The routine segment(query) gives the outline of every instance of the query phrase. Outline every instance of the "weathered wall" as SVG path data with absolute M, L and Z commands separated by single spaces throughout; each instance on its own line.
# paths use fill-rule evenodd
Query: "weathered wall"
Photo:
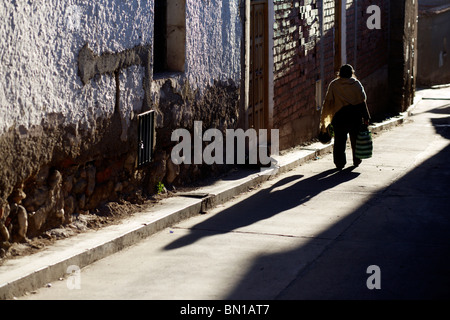
M 418 1 L 396 0 L 390 2 L 390 9 L 391 13 L 390 26 L 389 63 L 389 104 L 396 112 L 403 112 L 413 103 L 415 93 L 417 69 L 417 29 Z
M 450 3 L 442 1 L 419 1 L 419 8 L 418 33 L 418 65 L 417 80 L 418 84 L 428 86 L 445 84 L 450 83 Z
M 214 86 L 214 80 L 221 81 L 226 81 L 230 80 L 238 85 L 241 77 L 241 44 L 243 33 L 243 29 L 240 8 L 240 0 L 214 0 L 202 1 L 188 0 L 186 4 L 186 20 L 187 24 L 186 45 L 186 50 L 189 54 L 186 55 L 186 78 L 194 89 L 198 88 L 202 89 L 208 86 Z
M 239 0 L 221 0 L 195 1 L 191 0 L 186 2 L 186 61 L 184 73 L 155 74 L 152 84 L 152 98 L 153 108 L 157 113 L 157 123 L 156 158 L 149 168 L 156 174 L 150 176 L 147 184 L 151 187 L 155 182 L 163 180 L 168 183 L 183 184 L 189 183 L 205 177 L 215 171 L 223 169 L 216 166 L 184 165 L 174 165 L 170 159 L 170 151 L 176 143 L 170 140 L 171 134 L 175 129 L 186 128 L 193 134 L 194 121 L 203 121 L 203 130 L 210 128 L 216 128 L 223 131 L 227 128 L 234 128 L 238 126 L 241 104 L 240 98 L 241 82 L 241 65 L 243 33 L 243 25 Z
M 2 75 L 5 80 L 0 96 L 2 117 L 3 121 L 0 125 L 0 132 L 4 133 L 9 127 L 22 125 L 27 128 L 33 125 L 39 125 L 44 115 L 58 112 L 64 119 L 64 123 L 88 126 L 92 119 L 111 114 L 114 106 L 115 90 L 114 79 L 109 76 L 103 76 L 86 86 L 82 84 L 77 74 L 77 63 L 78 53 L 84 44 L 88 43 L 95 53 L 100 54 L 106 51 L 116 52 L 142 44 L 150 44 L 152 37 L 151 6 L 153 1 L 130 1 L 126 2 L 102 0 L 92 4 L 86 1 L 63 1 L 3 2 L 0 7 L 2 18 L 1 31 L 2 63 Z M 134 80 L 134 85 L 137 89 L 134 95 L 142 100 L 141 87 L 138 78 L 142 73 Z M 135 73 L 124 71 L 129 77 Z M 139 108 L 140 104 L 127 106 Z M 132 15 L 126 14 L 133 11 Z
M 121 51 L 142 44 L 149 44 L 152 38 L 151 4 L 144 1 L 125 2 L 104 0 L 93 3 L 85 1 L 73 1 L 1 2 L 0 7 L 1 22 L 0 33 L 2 52 L 0 70 L 2 85 L 0 92 L 0 156 L 3 160 L 0 169 L 0 225 L 2 240 L 23 240 L 27 234 L 36 236 L 42 228 L 69 221 L 74 211 L 85 210 L 90 204 L 94 206 L 107 197 L 109 192 L 113 193 L 119 178 L 112 180 L 104 179 L 111 170 L 109 162 L 124 161 L 130 148 L 127 142 L 128 136 L 133 133 L 131 122 L 134 113 L 141 111 L 144 94 L 142 83 L 144 68 L 136 67 L 118 70 L 119 88 L 115 77 L 108 74 L 99 75 L 84 86 L 78 74 L 78 54 L 83 45 L 88 44 L 96 54 Z M 121 92 L 120 101 L 116 101 L 118 88 Z
M 374 119 L 384 117 L 384 115 L 392 112 L 388 102 L 388 96 L 385 94 L 389 89 L 388 78 L 389 38 L 390 26 L 389 28 L 390 15 L 389 0 L 383 0 L 371 1 L 369 0 L 354 0 L 347 3 L 352 7 L 348 7 L 347 16 L 347 30 L 348 34 L 347 51 L 348 56 L 347 60 L 355 68 L 357 77 L 358 77 L 366 90 L 368 107 L 371 114 Z M 372 5 L 377 5 L 380 9 L 380 29 L 368 29 L 367 22 L 372 12 L 367 13 L 367 8 Z
M 21 241 L 27 236 L 33 236 L 50 227 L 71 221 L 72 214 L 94 209 L 104 202 L 124 197 L 132 199 L 144 193 L 153 193 L 156 181 L 184 182 L 183 177 L 201 177 L 201 169 L 190 168 L 198 174 L 190 174 L 189 168 L 174 168 L 169 160 L 171 130 L 180 127 L 191 128 L 194 120 L 204 120 L 205 126 L 232 127 L 238 120 L 240 78 L 242 25 L 238 0 L 186 1 L 186 50 L 185 73 L 154 75 L 152 69 L 154 0 L 119 1 L 115 0 L 82 1 L 53 1 L 21 1 L 0 3 L 0 44 L 1 48 L 0 83 L 0 187 L 0 241 L 12 240 Z M 137 132 L 136 114 L 149 109 L 156 110 L 157 134 L 155 160 L 150 167 L 136 168 Z M 86 57 L 95 59 L 97 65 L 88 63 Z M 84 46 L 86 55 L 80 54 Z
M 3 20 L 0 26 L 2 54 L 1 74 L 4 80 L 0 91 L 1 119 L 0 130 L 3 139 L 7 133 L 16 132 L 22 147 L 7 154 L 10 159 L 28 154 L 22 163 L 16 163 L 16 166 L 2 165 L 3 170 L 17 170 L 12 174 L 7 174 L 13 185 L 29 175 L 43 164 L 52 160 L 54 154 L 62 155 L 52 146 L 59 144 L 64 146 L 66 155 L 75 156 L 94 143 L 88 139 L 96 139 L 97 122 L 113 115 L 116 97 L 116 81 L 109 75 L 102 75 L 84 86 L 78 74 L 78 53 L 86 42 L 98 54 L 108 51 L 117 52 L 137 45 L 150 43 L 152 36 L 151 17 L 151 6 L 137 1 L 124 3 L 119 1 L 104 1 L 93 3 L 82 1 L 72 1 L 63 4 L 59 1 L 2 3 L 0 9 Z M 126 140 L 129 120 L 133 112 L 137 112 L 141 109 L 143 96 L 142 81 L 144 74 L 142 68 L 131 68 L 121 71 L 120 77 L 124 86 L 119 112 L 124 125 L 115 129 L 121 131 L 122 141 Z M 35 139 L 48 140 L 41 152 Z M 46 128 L 50 126 L 61 132 L 52 137 Z M 2 197 L 10 190 L 10 186 L 2 186 Z M 67 135 L 67 141 L 60 138 Z M 124 13 L 133 12 L 132 16 Z

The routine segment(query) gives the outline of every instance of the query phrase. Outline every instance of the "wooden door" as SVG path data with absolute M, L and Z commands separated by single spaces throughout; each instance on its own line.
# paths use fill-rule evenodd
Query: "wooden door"
M 267 57 L 268 39 L 267 18 L 267 0 L 256 0 L 251 2 L 250 37 L 250 69 L 249 92 L 248 121 L 248 127 L 256 129 L 267 129 L 268 125 L 268 100 L 267 95 L 268 91 L 267 72 Z

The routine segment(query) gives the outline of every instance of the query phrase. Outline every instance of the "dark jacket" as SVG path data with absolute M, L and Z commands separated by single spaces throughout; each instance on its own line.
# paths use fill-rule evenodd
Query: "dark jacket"
M 358 126 L 362 124 L 363 119 L 367 121 L 370 120 L 370 114 L 365 101 L 361 103 L 356 105 L 348 105 L 344 106 L 339 110 L 335 114 L 333 118 L 332 123 L 333 127 L 349 127 Z

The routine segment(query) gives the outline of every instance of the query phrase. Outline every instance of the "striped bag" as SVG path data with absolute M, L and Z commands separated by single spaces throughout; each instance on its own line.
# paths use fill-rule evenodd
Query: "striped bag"
M 356 140 L 355 156 L 360 159 L 365 159 L 370 158 L 372 157 L 373 145 L 371 132 L 368 130 L 361 130 L 358 134 Z

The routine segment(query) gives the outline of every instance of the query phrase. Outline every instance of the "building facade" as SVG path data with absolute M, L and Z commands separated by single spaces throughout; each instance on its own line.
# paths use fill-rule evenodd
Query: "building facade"
M 73 214 L 93 210 L 106 201 L 116 200 L 122 197 L 132 200 L 140 195 L 153 194 L 159 181 L 168 184 L 199 179 L 213 169 L 196 165 L 176 166 L 170 161 L 171 133 L 175 128 L 193 129 L 193 120 L 202 120 L 205 127 L 234 128 L 239 122 L 243 27 L 239 1 L 227 0 L 142 0 L 126 1 L 112 0 L 88 1 L 78 0 L 64 1 L 54 0 L 42 2 L 0 2 L 1 85 L 0 90 L 0 233 L 1 241 L 22 241 L 25 237 L 37 235 L 44 230 L 71 221 Z M 139 151 L 143 147 L 139 116 L 150 111 L 152 115 L 146 129 L 152 139 L 146 142 L 147 158 L 140 166 Z
M 0 159 L 0 242 L 19 241 L 38 235 L 49 228 L 70 222 L 75 214 L 94 210 L 106 202 L 124 198 L 132 201 L 153 193 L 157 184 L 174 185 L 188 184 L 229 168 L 225 165 L 194 163 L 175 164 L 171 159 L 171 151 L 176 144 L 172 136 L 174 130 L 182 128 L 194 135 L 196 121 L 201 121 L 202 130 L 213 128 L 223 132 L 228 129 L 279 129 L 279 148 L 285 149 L 310 141 L 317 136 L 322 103 L 327 87 L 342 63 L 352 64 L 368 95 L 369 108 L 373 115 L 404 110 L 414 93 L 414 50 L 416 6 L 413 1 L 363 0 L 100 0 L 95 2 L 80 0 L 63 1 L 53 1 L 0 3 L 0 48 Z M 406 31 L 408 37 L 398 41 Z

